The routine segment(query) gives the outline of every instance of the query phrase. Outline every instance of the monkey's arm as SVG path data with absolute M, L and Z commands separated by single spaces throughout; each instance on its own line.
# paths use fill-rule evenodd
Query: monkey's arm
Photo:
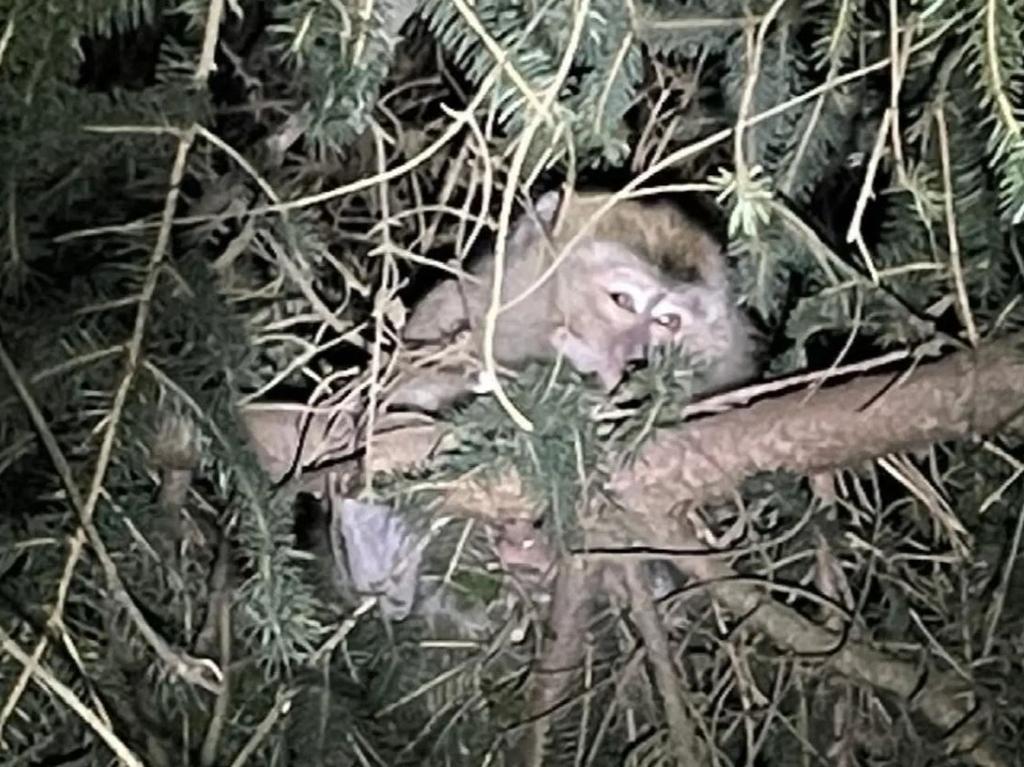
M 428 412 L 438 412 L 456 403 L 461 399 L 474 393 L 477 389 L 475 378 L 468 370 L 438 370 L 420 369 L 411 371 L 403 376 L 385 398 L 387 405 L 392 409 L 413 409 Z

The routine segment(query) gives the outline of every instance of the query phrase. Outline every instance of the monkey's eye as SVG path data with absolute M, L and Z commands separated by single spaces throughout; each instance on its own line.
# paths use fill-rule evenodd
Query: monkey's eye
M 679 315 L 675 314 L 665 314 L 654 318 L 657 323 L 673 333 L 677 332 L 681 326 L 681 319 Z
M 618 292 L 614 292 L 610 294 L 610 296 L 616 305 L 628 312 L 635 313 L 636 309 L 632 297 L 625 293 Z

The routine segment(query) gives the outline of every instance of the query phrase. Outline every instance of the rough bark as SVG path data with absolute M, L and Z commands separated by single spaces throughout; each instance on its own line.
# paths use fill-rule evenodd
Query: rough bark
M 1019 416 L 1024 404 L 1024 353 L 1019 336 L 969 352 L 961 352 L 919 367 L 904 378 L 895 373 L 865 376 L 809 394 L 801 390 L 665 431 L 645 446 L 635 464 L 613 476 L 611 486 L 628 509 L 658 514 L 683 501 L 703 501 L 726 493 L 743 479 L 761 471 L 785 470 L 807 474 L 854 464 L 897 451 L 917 449 L 939 441 L 968 438 L 993 432 Z

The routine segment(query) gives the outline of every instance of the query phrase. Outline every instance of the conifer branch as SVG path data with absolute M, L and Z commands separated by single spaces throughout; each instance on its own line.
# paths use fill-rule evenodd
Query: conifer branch
M 237 0 L 184 0 L 169 24 L 153 0 L 95 0 L 79 15 L 25 2 L 0 30 L 0 143 L 5 147 L 0 235 L 2 340 L 0 418 L 0 527 L 0 601 L 10 608 L 0 633 L 0 659 L 10 681 L 0 708 L 0 746 L 20 762 L 56 757 L 61 746 L 163 764 L 188 751 L 198 764 L 253 764 L 270 758 L 481 763 L 515 740 L 527 764 L 685 761 L 905 761 L 916 744 L 935 757 L 997 766 L 1020 718 L 1022 694 L 1004 685 L 1024 616 L 1013 598 L 1024 531 L 1019 426 L 1024 379 L 1019 221 L 1024 217 L 1020 8 L 1006 0 L 971 0 L 909 9 L 894 0 L 722 1 L 712 18 L 647 0 L 276 2 L 242 18 Z M 493 397 L 472 402 L 446 422 L 387 411 L 391 367 L 437 363 L 391 343 L 420 292 L 419 268 L 457 272 L 486 226 L 506 238 L 514 204 L 554 183 L 604 186 L 599 168 L 632 170 L 616 198 L 659 191 L 716 192 L 734 178 L 734 222 L 764 221 L 731 239 L 737 298 L 772 336 L 771 371 L 814 370 L 689 403 L 687 379 L 651 364 L 606 402 L 570 372 L 528 368 L 506 391 L 534 432 L 525 434 Z M 469 634 L 504 624 L 491 643 L 425 641 L 419 620 L 378 626 L 376 596 L 356 605 L 342 570 L 317 541 L 339 495 L 349 501 L 371 486 L 412 527 L 435 522 L 421 552 L 445 557 L 441 598 L 416 605 L 427 629 Z M 519 622 L 533 595 L 510 593 L 503 573 L 549 555 L 555 541 L 561 559 L 546 630 Z M 153 442 L 153 410 L 188 410 L 201 439 Z M 457 514 L 497 521 L 502 534 L 468 522 L 462 536 L 430 536 Z M 161 509 L 219 535 L 166 535 Z M 299 475 L 281 494 L 254 473 L 257 461 L 275 481 Z M 239 454 L 238 411 L 258 456 Z M 311 403 L 273 408 L 254 404 L 272 395 Z M 289 497 L 298 487 L 320 494 L 325 508 Z M 163 156 L 179 150 L 169 193 Z M 158 540 L 180 543 L 173 558 L 160 557 Z
M 39 684 L 51 691 L 91 727 L 127 767 L 143 767 L 143 763 L 97 714 L 87 707 L 75 694 L 73 690 L 64 684 L 45 666 L 23 651 L 4 630 L 0 627 L 0 647 L 6 653 L 11 655 L 29 671 Z
M 640 525 L 649 524 L 648 533 L 663 540 L 667 537 L 692 554 L 672 558 L 675 566 L 695 580 L 687 589 L 706 587 L 716 601 L 781 648 L 799 657 L 823 659 L 826 665 L 845 677 L 897 696 L 949 738 L 949 746 L 961 751 L 971 763 L 985 767 L 1006 767 L 1011 763 L 1007 757 L 985 741 L 986 721 L 993 712 L 972 694 L 970 683 L 954 672 L 932 670 L 925 675 L 918 661 L 903 659 L 851 638 L 848 627 L 846 634 L 835 633 L 805 617 L 797 611 L 765 596 L 772 586 L 768 581 L 753 582 L 717 557 L 700 555 L 709 551 L 686 522 L 667 517 L 640 521 Z M 609 531 L 609 537 L 615 537 L 615 531 Z
M 112 460 L 115 436 L 142 354 L 142 346 L 152 299 L 170 238 L 170 223 L 177 201 L 187 158 L 194 138 L 194 130 L 181 131 L 164 209 L 163 224 L 154 245 L 136 315 L 132 336 L 126 347 L 127 355 L 124 372 L 120 380 L 106 422 L 106 427 L 87 496 L 82 497 L 67 461 L 38 406 L 6 351 L 0 343 L 0 358 L 6 375 L 18 393 L 57 470 L 72 506 L 78 515 L 80 524 L 72 540 L 56 601 L 47 620 L 49 624 L 60 624 L 73 574 L 83 552 L 86 541 L 90 542 L 100 561 L 106 577 L 109 596 L 126 610 L 138 630 L 161 659 L 192 682 L 213 691 L 219 688 L 205 676 L 212 669 L 184 653 L 175 652 L 149 623 L 128 592 L 95 526 L 94 515 L 103 490 L 106 473 Z M 36 672 L 49 643 L 45 634 L 37 644 L 15 686 L 15 691 L 5 704 L 3 720 L 13 711 L 30 675 Z

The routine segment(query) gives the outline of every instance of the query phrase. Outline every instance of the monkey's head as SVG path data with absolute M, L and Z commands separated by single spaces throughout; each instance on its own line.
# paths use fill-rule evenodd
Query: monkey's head
M 679 345 L 692 354 L 714 356 L 730 343 L 728 296 L 722 291 L 698 282 L 684 282 L 672 280 L 629 248 L 617 241 L 585 238 L 566 257 L 566 268 L 558 271 L 557 304 L 561 312 L 561 324 L 552 335 L 552 344 L 579 372 L 595 372 L 609 390 L 618 384 L 630 363 L 643 358 L 647 348 L 653 346 Z

